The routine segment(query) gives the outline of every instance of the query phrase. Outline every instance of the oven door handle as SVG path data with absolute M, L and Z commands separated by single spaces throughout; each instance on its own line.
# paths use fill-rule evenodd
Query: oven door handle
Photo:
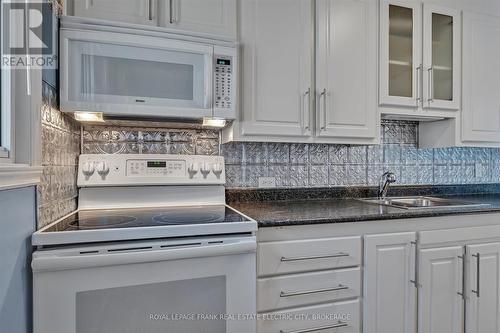
M 225 244 L 214 244 L 203 246 L 186 247 L 180 248 L 144 249 L 135 251 L 113 252 L 108 251 L 91 254 L 65 255 L 60 255 L 40 254 L 34 253 L 32 263 L 32 268 L 33 272 L 40 272 L 68 270 L 97 267 L 165 261 L 184 259 L 210 257 L 217 256 L 232 255 L 256 252 L 256 242 L 254 238 L 247 240 L 240 240 Z

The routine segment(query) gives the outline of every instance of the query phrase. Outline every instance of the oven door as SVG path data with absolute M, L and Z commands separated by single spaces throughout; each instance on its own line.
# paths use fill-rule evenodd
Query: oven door
M 108 115 L 125 116 L 191 118 L 199 118 L 212 115 L 212 105 L 213 45 L 181 41 L 163 38 L 131 35 L 118 33 L 74 30 L 63 30 L 60 37 L 61 49 L 61 110 L 66 111 L 101 111 Z
M 179 333 L 255 333 L 255 318 L 250 317 L 256 312 L 256 262 L 255 255 L 256 243 L 254 237 L 214 238 L 151 242 L 140 242 L 115 245 L 36 251 L 32 263 L 34 278 L 34 333 L 99 333 L 108 332 L 135 333 L 139 332 L 158 333 L 172 332 Z

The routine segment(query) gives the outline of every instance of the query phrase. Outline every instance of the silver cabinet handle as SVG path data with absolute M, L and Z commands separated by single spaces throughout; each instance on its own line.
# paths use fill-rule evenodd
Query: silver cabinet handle
M 322 259 L 333 258 L 348 257 L 349 255 L 348 253 L 340 252 L 339 253 L 327 255 L 306 256 L 304 257 L 281 257 L 280 261 L 283 262 L 301 261 L 308 260 Z
M 305 126 L 305 130 L 308 131 L 309 131 L 310 127 L 310 104 L 311 100 L 310 96 L 311 88 L 308 88 L 304 93 L 304 103 L 307 99 L 307 107 L 304 108 L 304 118 L 307 120 Z
M 410 245 L 415 246 L 415 260 L 414 275 L 414 279 L 409 281 L 413 284 L 414 284 L 415 288 L 419 289 L 418 274 L 418 254 L 417 243 L 416 241 L 412 241 Z
M 477 278 L 476 285 L 476 290 L 472 290 L 472 293 L 475 293 L 479 299 L 480 295 L 480 253 L 476 253 L 476 255 L 472 255 L 472 257 L 475 257 L 477 261 L 476 264 L 476 280 Z
M 317 289 L 304 291 L 288 292 L 284 292 L 283 290 L 280 294 L 280 297 L 285 297 L 300 296 L 314 294 L 328 292 L 345 290 L 350 289 L 346 286 L 344 286 L 340 284 L 339 286 L 330 288 Z
M 322 126 L 319 128 L 322 130 L 326 130 L 326 97 L 327 91 L 325 87 L 320 94 L 319 99 L 319 104 L 321 104 L 322 97 L 323 99 L 323 121 Z M 320 108 L 320 113 L 321 111 L 321 106 Z
M 458 296 L 459 294 L 465 301 L 465 269 L 464 256 L 458 256 L 459 259 L 462 260 L 462 288 L 460 292 L 457 292 Z
M 345 327 L 349 326 L 348 325 L 347 323 L 339 321 L 337 324 L 325 326 L 318 327 L 314 328 L 304 329 L 292 331 L 288 331 L 280 330 L 280 333 L 305 333 L 321 331 L 338 328 Z
M 416 68 L 416 100 L 417 108 L 422 100 L 421 93 L 421 79 L 420 74 L 423 67 L 421 64 L 420 66 Z
M 150 21 L 153 20 L 153 0 L 148 0 L 148 18 Z
M 177 9 L 174 3 L 175 0 L 169 0 L 169 13 L 170 11 L 169 20 L 170 24 L 176 23 L 178 21 L 177 17 L 174 13 Z
M 434 84 L 433 80 L 434 72 L 434 68 L 432 67 L 431 66 L 428 70 L 428 85 L 429 95 L 428 102 L 431 103 L 434 101 L 434 95 L 433 97 L 434 92 L 433 85 Z

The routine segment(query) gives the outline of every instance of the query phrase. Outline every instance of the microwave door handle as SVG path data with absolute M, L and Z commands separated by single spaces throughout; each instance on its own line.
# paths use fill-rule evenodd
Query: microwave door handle
M 206 109 L 212 109 L 211 115 L 214 116 L 214 110 L 213 95 L 215 94 L 214 79 L 215 81 L 214 70 L 214 66 L 215 56 L 212 48 L 212 53 L 206 57 L 206 63 L 208 64 L 205 75 L 207 79 L 204 100 L 205 100 L 204 107 Z

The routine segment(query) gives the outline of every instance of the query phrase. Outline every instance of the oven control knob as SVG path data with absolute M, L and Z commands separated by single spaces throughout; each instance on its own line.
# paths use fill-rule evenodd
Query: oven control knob
M 222 174 L 223 168 L 222 164 L 220 163 L 215 163 L 213 166 L 213 170 L 214 174 L 218 177 Z
M 85 176 L 89 177 L 94 174 L 95 169 L 94 162 L 84 162 L 82 166 L 82 171 Z
M 99 162 L 97 165 L 97 170 L 98 174 L 104 177 L 105 176 L 109 173 L 110 170 L 108 165 L 104 162 Z
M 201 172 L 206 179 L 207 175 L 211 172 L 211 168 L 209 164 L 209 163 L 204 162 L 201 166 Z
M 188 168 L 188 172 L 192 175 L 196 174 L 199 170 L 199 167 L 197 163 L 192 163 Z

